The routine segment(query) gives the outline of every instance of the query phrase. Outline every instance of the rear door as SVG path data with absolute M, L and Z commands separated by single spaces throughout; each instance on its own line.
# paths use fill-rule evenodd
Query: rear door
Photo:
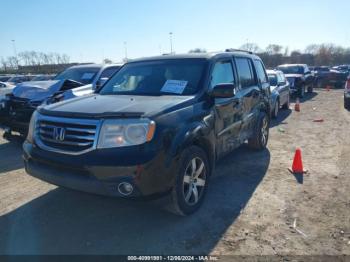
M 241 144 L 239 142 L 239 137 L 242 121 L 242 105 L 240 102 L 239 94 L 235 88 L 236 96 L 229 98 L 215 98 L 215 109 L 216 121 L 215 121 L 216 145 L 218 157 L 220 157 L 228 153 Z M 228 83 L 235 84 L 237 87 L 237 82 L 234 67 L 231 58 L 217 60 L 212 67 L 210 82 L 210 91 L 216 84 Z
M 238 76 L 239 82 L 239 86 L 242 97 L 242 127 L 240 135 L 241 137 L 241 141 L 248 139 L 253 133 L 254 128 L 258 114 L 259 110 L 259 105 L 261 93 L 261 88 L 259 85 L 254 66 L 253 67 L 253 62 L 250 58 L 244 57 L 235 57 L 235 62 L 237 69 Z

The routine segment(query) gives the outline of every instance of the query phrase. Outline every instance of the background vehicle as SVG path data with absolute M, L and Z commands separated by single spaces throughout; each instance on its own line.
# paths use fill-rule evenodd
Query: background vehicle
M 337 87 L 344 87 L 347 77 L 348 73 L 338 71 L 330 68 L 326 66 L 322 66 L 320 67 L 316 67 L 314 68 L 315 84 L 316 87 L 321 88 L 328 86 L 326 85 L 331 85 Z
M 267 72 L 269 80 L 271 93 L 270 102 L 271 110 L 270 110 L 272 118 L 277 118 L 280 106 L 285 109 L 289 109 L 290 103 L 290 89 L 289 84 L 282 71 L 274 70 L 267 70 Z
M 16 75 L 18 76 L 14 76 L 8 79 L 6 82 L 12 85 L 16 85 L 20 83 L 30 81 L 32 78 L 32 76 L 26 75 Z
M 350 75 L 345 85 L 344 98 L 344 108 L 350 110 Z
M 57 75 L 53 80 L 43 81 L 34 81 L 22 83 L 18 85 L 13 89 L 12 94 L 7 97 L 5 107 L 2 111 L 6 111 L 7 118 L 3 119 L 1 124 L 6 127 L 5 137 L 11 134 L 11 131 L 16 131 L 23 135 L 26 134 L 31 115 L 37 107 L 47 102 L 52 103 L 91 93 L 106 80 L 103 76 L 110 75 L 117 71 L 120 67 L 120 65 L 110 65 L 106 66 L 93 64 L 81 65 L 71 67 Z M 81 87 L 81 89 L 75 92 L 73 89 Z
M 313 92 L 313 88 L 314 78 L 311 72 L 306 64 L 284 64 L 286 65 L 281 65 L 277 67 L 277 69 L 283 72 L 288 81 L 290 85 L 290 88 L 292 93 L 296 93 L 300 98 L 304 97 L 306 89 L 308 93 L 312 93 Z
M 0 82 L 0 100 L 1 98 L 1 97 L 11 92 L 12 90 L 15 86 L 5 82 Z
M 31 80 L 32 81 L 43 81 L 50 80 L 54 79 L 55 75 L 38 75 L 34 76 Z
M 9 75 L 1 75 L 0 78 L 0 82 L 6 82 L 13 76 Z
M 348 76 L 350 72 L 350 65 L 340 65 L 338 66 L 331 67 L 333 68 L 331 69 L 344 73 L 346 73 Z
M 215 161 L 227 154 L 247 140 L 250 147 L 259 150 L 266 148 L 269 132 L 269 82 L 263 64 L 259 57 L 246 52 L 226 52 L 220 53 L 174 55 L 135 60 L 124 65 L 106 84 L 97 94 L 40 108 L 33 115 L 27 139 L 23 146 L 26 171 L 31 175 L 54 184 L 88 192 L 112 196 L 129 197 L 137 197 L 170 194 L 172 201 L 171 211 L 185 216 L 196 211 L 203 201 Z M 60 165 L 65 169 L 56 169 Z

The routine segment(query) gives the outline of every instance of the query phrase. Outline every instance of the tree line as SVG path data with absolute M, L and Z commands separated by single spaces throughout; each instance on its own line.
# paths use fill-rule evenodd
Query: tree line
M 0 60 L 1 69 L 0 70 L 3 73 L 54 73 L 58 70 L 55 68 L 60 68 L 64 65 L 69 64 L 70 58 L 67 54 L 53 53 L 48 53 L 33 51 L 24 51 L 15 56 L 1 57 Z
M 314 66 L 331 66 L 345 64 L 350 64 L 350 48 L 346 48 L 332 44 L 313 44 L 308 46 L 303 50 L 297 50 L 289 51 L 289 48 L 281 45 L 276 44 L 272 44 L 268 45 L 265 49 L 261 49 L 257 44 L 253 43 L 247 43 L 238 48 L 240 49 L 253 52 L 260 56 L 264 62 L 265 66 L 269 68 L 273 68 L 281 64 L 291 63 L 293 64 L 295 63 L 306 64 Z M 189 53 L 197 53 L 206 52 L 206 50 L 202 48 L 196 48 L 189 51 Z

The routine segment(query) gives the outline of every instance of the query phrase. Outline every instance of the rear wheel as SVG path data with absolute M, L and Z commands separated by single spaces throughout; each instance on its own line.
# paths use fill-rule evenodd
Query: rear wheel
M 300 88 L 299 93 L 299 97 L 302 98 L 305 96 L 305 85 L 304 85 Z
M 307 89 L 308 93 L 313 93 L 313 86 L 311 85 L 310 86 L 309 85 Z
M 344 97 L 344 107 L 345 109 L 350 110 L 350 98 L 348 98 Z
M 323 88 L 324 86 L 324 82 L 320 79 L 318 79 L 316 83 L 316 87 L 319 88 Z
M 169 211 L 178 215 L 186 216 L 192 214 L 201 206 L 207 189 L 210 170 L 208 159 L 206 154 L 200 147 L 192 146 L 183 151 L 180 157 L 180 161 L 178 173 L 176 179 L 176 181 L 171 194 L 172 202 Z
M 287 100 L 287 101 L 282 107 L 283 109 L 287 109 L 287 111 L 290 107 L 290 95 L 288 95 Z
M 276 119 L 278 116 L 278 114 L 280 106 L 279 100 L 277 98 L 277 102 L 276 100 L 275 104 L 272 114 L 272 118 Z
M 262 150 L 266 148 L 269 136 L 269 120 L 268 116 L 265 112 L 261 112 L 259 116 L 254 135 L 252 138 L 248 139 L 248 146 L 256 150 Z

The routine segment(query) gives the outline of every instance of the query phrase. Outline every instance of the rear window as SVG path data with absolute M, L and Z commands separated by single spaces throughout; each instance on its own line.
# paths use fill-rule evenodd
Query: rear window
M 271 86 L 277 86 L 278 81 L 277 78 L 276 74 L 269 74 L 268 76 L 269 82 Z
M 279 66 L 277 69 L 281 71 L 285 74 L 304 74 L 304 67 L 300 66 Z
M 86 85 L 87 84 L 91 84 L 93 81 L 97 73 L 99 72 L 100 68 L 96 67 L 83 67 L 79 68 L 70 68 L 57 75 L 54 79 L 55 80 L 67 80 L 67 79 L 79 82 Z

